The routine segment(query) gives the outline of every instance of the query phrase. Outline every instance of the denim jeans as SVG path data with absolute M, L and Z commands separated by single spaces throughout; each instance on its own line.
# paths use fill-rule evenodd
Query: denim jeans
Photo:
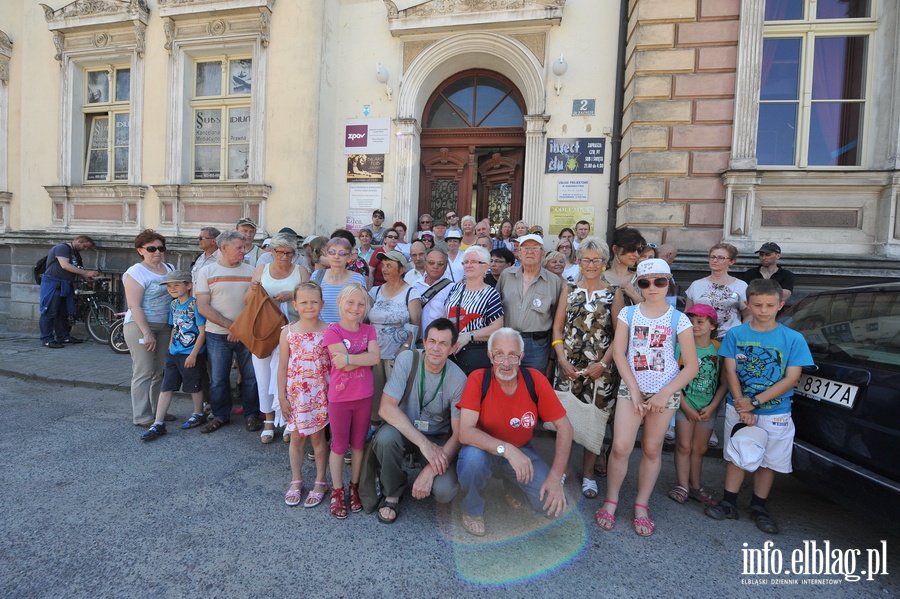
M 516 486 L 524 495 L 533 513 L 537 515 L 546 515 L 539 496 L 540 488 L 549 474 L 549 468 L 538 455 L 529 443 L 519 449 L 531 460 L 534 474 L 532 479 L 528 484 L 517 481 L 515 471 L 505 458 L 491 454 L 477 447 L 465 445 L 461 447 L 457 462 L 457 471 L 462 497 L 463 512 L 469 516 L 483 516 L 485 502 L 482 496 L 482 491 L 491 477 L 502 478 L 505 486 Z
M 537 340 L 530 338 L 524 338 L 524 356 L 521 361 L 521 366 L 525 367 L 534 368 L 542 373 L 546 372 L 548 362 L 550 355 L 550 336 Z
M 39 323 L 42 344 L 57 341 L 61 342 L 70 335 L 70 327 L 68 321 L 68 298 L 61 296 L 61 286 L 66 285 L 71 289 L 71 284 L 46 274 L 42 278 L 40 293 L 41 299 Z
M 207 353 L 211 371 L 210 392 L 210 400 L 213 417 L 226 422 L 230 421 L 231 409 L 230 377 L 232 360 L 236 359 L 241 377 L 242 402 L 245 419 L 259 414 L 259 404 L 258 389 L 250 352 L 240 341 L 229 341 L 226 334 L 206 333 Z

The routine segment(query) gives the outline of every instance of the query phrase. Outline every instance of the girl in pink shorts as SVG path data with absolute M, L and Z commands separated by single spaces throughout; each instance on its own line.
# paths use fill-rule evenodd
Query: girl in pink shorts
M 330 513 L 338 519 L 347 518 L 348 508 L 343 486 L 343 457 L 349 446 L 352 455 L 349 505 L 350 511 L 357 512 L 363 510 L 358 489 L 365 438 L 368 431 L 372 402 L 373 378 L 372 367 L 379 363 L 380 357 L 376 328 L 363 322 L 367 314 L 369 297 L 364 287 L 357 283 L 347 283 L 336 298 L 341 320 L 329 326 L 324 335 L 324 342 L 331 356 L 331 374 L 328 392 L 328 409 L 332 435 L 329 461 L 333 487 L 330 502 Z

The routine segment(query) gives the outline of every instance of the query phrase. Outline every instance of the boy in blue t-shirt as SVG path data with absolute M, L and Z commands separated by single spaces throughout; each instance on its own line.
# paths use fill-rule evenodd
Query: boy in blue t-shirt
M 759 427 L 767 433 L 767 441 L 761 463 L 754 476 L 750 513 L 758 528 L 768 534 L 776 534 L 780 531 L 766 510 L 766 502 L 774 482 L 775 472 L 790 473 L 793 440 L 795 431 L 791 415 L 791 396 L 804 366 L 815 365 L 807 344 L 802 335 L 778 323 L 775 318 L 784 304 L 781 285 L 770 279 L 759 279 L 750 283 L 747 292 L 747 304 L 752 321 L 730 329 L 722 343 L 719 354 L 724 360 L 725 375 L 729 390 L 726 400 L 724 456 L 726 463 L 724 497 L 718 504 L 704 509 L 707 515 L 717 520 L 738 518 L 737 497 L 746 472 L 738 463 L 740 459 L 731 442 L 734 427 L 740 423 Z
M 167 412 L 174 391 L 181 389 L 187 393 L 191 393 L 193 404 L 193 415 L 180 427 L 186 429 L 202 425 L 206 420 L 203 410 L 202 374 L 206 367 L 205 330 L 206 319 L 197 308 L 195 299 L 192 295 L 192 278 L 190 273 L 185 271 L 173 271 L 166 276 L 162 283 L 173 298 L 169 313 L 169 324 L 173 326 L 164 372 L 164 376 L 156 412 L 156 421 L 140 438 L 145 441 L 152 440 L 167 433 L 163 418 Z

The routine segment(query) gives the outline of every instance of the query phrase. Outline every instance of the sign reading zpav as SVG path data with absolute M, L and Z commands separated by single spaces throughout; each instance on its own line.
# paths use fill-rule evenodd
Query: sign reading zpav
M 345 124 L 344 145 L 344 154 L 388 154 L 390 149 L 390 140 L 391 122 L 389 118 L 375 118 L 371 119 L 348 119 Z

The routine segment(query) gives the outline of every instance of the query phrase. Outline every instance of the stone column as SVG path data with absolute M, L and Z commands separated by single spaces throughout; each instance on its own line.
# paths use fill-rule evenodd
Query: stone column
M 542 207 L 541 189 L 544 167 L 546 124 L 549 120 L 550 115 L 525 115 L 526 129 L 526 141 L 523 188 L 523 204 L 522 219 L 526 222 L 532 224 L 542 222 L 543 206 Z
M 757 165 L 756 149 L 757 141 L 759 106 L 758 100 L 761 80 L 762 48 L 763 44 L 764 0 L 742 0 L 741 5 L 739 39 L 737 50 L 737 68 L 735 86 L 734 126 L 732 144 L 732 153 L 728 168 L 744 170 L 756 169 Z
M 410 230 L 415 232 L 415 226 L 418 210 L 418 195 L 421 151 L 420 146 L 420 138 L 421 130 L 417 120 L 413 118 L 399 118 L 394 120 L 397 137 L 396 167 L 395 171 L 396 175 L 394 190 L 394 214 L 398 220 L 402 220 L 411 224 Z

